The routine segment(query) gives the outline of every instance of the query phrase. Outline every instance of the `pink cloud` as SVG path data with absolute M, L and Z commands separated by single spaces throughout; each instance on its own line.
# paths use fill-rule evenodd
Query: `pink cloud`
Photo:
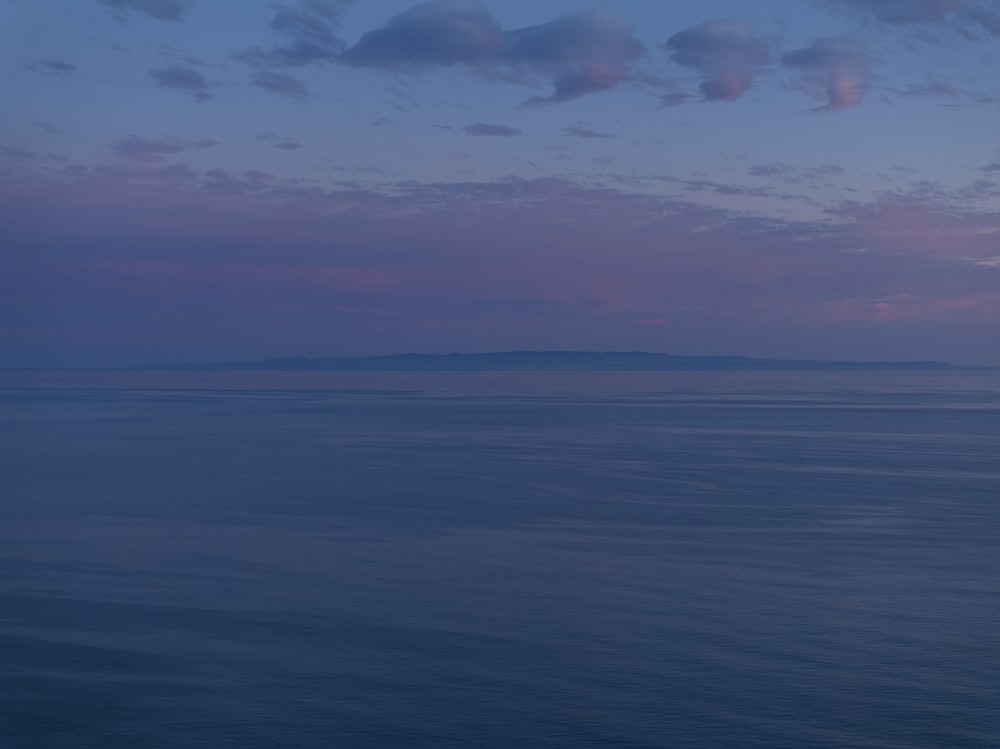
M 801 76 L 795 85 L 818 99 L 827 101 L 816 111 L 826 111 L 850 108 L 859 104 L 867 92 L 868 64 L 863 44 L 849 37 L 833 37 L 816 40 L 810 46 L 787 53 L 782 59 L 782 65 L 800 72 Z
M 992 258 L 999 255 L 1000 213 L 951 208 L 905 197 L 896 197 L 871 205 L 848 204 L 842 207 L 839 212 L 857 222 L 860 237 L 874 249 L 909 254 L 918 254 L 972 261 Z
M 722 19 L 705 22 L 679 32 L 670 38 L 664 46 L 676 63 L 698 71 L 703 78 L 700 88 L 705 100 L 735 100 L 744 94 L 752 85 L 752 73 L 757 69 L 771 63 L 772 57 L 767 41 L 755 35 L 749 23 L 734 19 Z
M 842 298 L 825 304 L 818 308 L 818 320 L 829 323 L 837 323 L 861 321 L 870 322 L 909 322 L 932 321 L 936 322 L 990 320 L 1000 323 L 1000 293 L 974 293 L 940 297 L 923 297 L 913 294 L 904 293 L 882 299 L 860 298 Z

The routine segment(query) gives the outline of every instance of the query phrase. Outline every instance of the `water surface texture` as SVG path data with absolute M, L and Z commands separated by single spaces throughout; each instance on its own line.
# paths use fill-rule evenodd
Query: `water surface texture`
M 996 373 L 127 373 L 5 373 L 1 379 L 3 495 L 0 531 L 0 748 L 9 749 L 440 747 L 810 747 L 885 749 L 995 747 L 1000 719 L 1000 551 L 1000 387 Z

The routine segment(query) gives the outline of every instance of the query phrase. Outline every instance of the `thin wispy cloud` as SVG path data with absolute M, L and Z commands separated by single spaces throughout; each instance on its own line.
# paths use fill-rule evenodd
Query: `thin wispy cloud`
M 189 3 L 184 0 L 96 0 L 101 4 L 107 7 L 123 13 L 130 11 L 138 12 L 160 21 L 181 21 Z
M 984 31 L 987 36 L 1000 36 L 1000 6 L 993 0 L 826 0 L 831 5 L 851 12 L 861 17 L 866 17 L 891 26 L 906 27 L 933 26 L 948 27 L 969 39 L 981 38 Z
M 253 85 L 273 93 L 294 98 L 305 98 L 309 96 L 308 89 L 300 80 L 289 74 L 268 70 L 262 70 L 254 73 L 250 78 Z
M 335 32 L 339 26 L 340 5 L 326 0 L 301 0 L 295 5 L 279 5 L 270 21 L 270 28 L 280 41 L 275 46 L 268 48 L 255 47 L 237 54 L 240 59 L 259 65 L 280 67 L 287 66 L 292 67 L 331 62 L 338 59 L 344 45 Z
M 464 126 L 464 130 L 467 135 L 480 136 L 501 136 L 508 137 L 522 134 L 521 130 L 508 126 L 495 124 L 481 123 L 476 123 Z
M 175 138 L 165 138 L 153 139 L 132 136 L 114 143 L 112 149 L 115 155 L 125 160 L 142 163 L 153 163 L 162 161 L 168 157 L 190 150 L 200 150 L 217 145 L 216 141 L 208 139 L 196 141 L 187 141 Z
M 956 88 L 949 84 L 941 82 L 928 82 L 921 84 L 912 84 L 899 91 L 901 95 L 909 97 L 923 97 L 927 96 L 955 98 L 961 96 L 961 92 Z
M 883 23 L 901 25 L 924 23 L 942 23 L 961 6 L 961 0 L 827 0 L 831 3 L 857 12 L 869 14 Z
M 564 128 L 561 132 L 566 135 L 580 138 L 593 139 L 608 139 L 617 137 L 616 134 L 597 131 L 585 126 L 578 125 Z
M 51 73 L 55 73 L 68 76 L 77 72 L 77 66 L 62 60 L 48 59 L 44 59 L 32 64 L 29 67 L 33 69 L 40 69 Z
M 162 88 L 180 90 L 192 94 L 196 101 L 203 102 L 212 98 L 211 86 L 207 78 L 199 72 L 191 68 L 177 66 L 170 68 L 158 70 L 151 70 L 150 74 L 158 87 Z

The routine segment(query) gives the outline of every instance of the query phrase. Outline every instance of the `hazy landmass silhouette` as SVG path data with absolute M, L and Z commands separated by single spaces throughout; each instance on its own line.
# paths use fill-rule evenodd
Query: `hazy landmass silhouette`
M 507 351 L 503 352 L 430 354 L 412 353 L 363 357 L 293 357 L 243 361 L 179 363 L 145 368 L 163 370 L 333 371 L 512 371 L 527 370 L 590 371 L 745 370 L 794 369 L 798 370 L 847 369 L 937 369 L 953 368 L 951 364 L 932 361 L 836 361 L 756 358 L 741 356 L 679 356 L 670 354 L 637 351 L 623 352 L 565 351 Z

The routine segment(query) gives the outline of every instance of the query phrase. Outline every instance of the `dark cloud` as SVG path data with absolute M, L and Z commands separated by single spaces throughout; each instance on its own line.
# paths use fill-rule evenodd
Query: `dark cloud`
M 590 139 L 595 138 L 617 138 L 615 134 L 596 131 L 584 126 L 571 126 L 563 129 L 561 133 L 571 136 Z
M 741 20 L 724 19 L 706 22 L 679 32 L 670 38 L 664 46 L 674 62 L 699 72 L 704 77 L 699 87 L 705 100 L 734 100 L 743 95 L 752 85 L 752 73 L 755 68 L 769 64 L 772 58 L 768 43 L 754 35 L 749 24 Z
M 78 70 L 76 66 L 64 61 L 58 60 L 50 60 L 39 60 L 36 65 L 48 71 L 68 75 L 75 73 Z
M 161 70 L 151 70 L 150 74 L 156 82 L 157 87 L 181 90 L 190 92 L 197 101 L 206 101 L 212 97 L 208 80 L 200 73 L 190 68 L 180 67 L 174 67 Z
M 198 141 L 184 141 L 172 138 L 154 139 L 149 139 L 131 136 L 116 143 L 112 147 L 117 156 L 124 159 L 137 162 L 158 162 L 170 156 L 189 150 L 199 150 L 217 145 L 216 141 L 206 139 Z
M 123 12 L 132 11 L 138 11 L 158 20 L 169 21 L 181 21 L 187 4 L 186 0 L 97 0 L 100 4 Z
M 476 136 L 512 136 L 521 135 L 523 132 L 515 128 L 503 125 L 480 123 L 475 123 L 464 127 L 465 134 Z
M 278 149 L 291 151 L 293 150 L 297 150 L 302 148 L 302 144 L 297 141 L 291 140 L 286 140 L 274 144 L 274 147 Z
M 322 0 L 301 0 L 297 5 L 279 5 L 269 25 L 282 39 L 282 43 L 270 49 L 252 48 L 241 53 L 236 57 L 255 64 L 278 66 L 300 66 L 315 63 L 327 63 L 337 59 L 343 48 L 343 44 L 334 32 L 338 26 L 339 9 L 336 4 Z
M 800 71 L 802 75 L 796 85 L 811 95 L 827 102 L 818 110 L 833 110 L 849 108 L 858 105 L 867 91 L 867 61 L 863 46 L 855 40 L 845 37 L 818 39 L 808 47 L 790 52 L 782 58 L 782 65 Z
M 417 5 L 391 18 L 386 26 L 363 34 L 359 41 L 344 54 L 344 61 L 354 65 L 389 68 L 483 63 L 495 59 L 502 51 L 504 44 L 504 33 L 486 10 L 473 0 L 440 0 Z
M 612 88 L 626 77 L 625 65 L 642 54 L 643 48 L 626 23 L 605 11 L 588 11 L 530 27 L 505 31 L 495 22 L 487 10 L 474 0 L 438 0 L 415 6 L 392 18 L 386 26 L 366 33 L 343 56 L 343 61 L 353 65 L 400 70 L 417 70 L 438 66 L 469 65 L 481 70 L 519 78 L 544 78 L 552 81 L 555 91 L 549 96 L 532 99 L 529 103 L 569 100 L 590 92 Z
M 527 69 L 554 79 L 554 93 L 548 97 L 539 97 L 529 100 L 529 104 L 570 100 L 591 92 L 613 88 L 627 77 L 627 64 L 643 54 L 645 48 L 634 35 L 629 25 L 615 15 L 605 11 L 591 10 L 538 25 L 507 32 L 507 45 L 502 56 L 503 62 L 518 68 Z
M 503 56 L 507 61 L 537 65 L 572 65 L 582 63 L 623 63 L 640 56 L 644 47 L 635 37 L 627 24 L 616 16 L 604 11 L 593 10 L 545 23 L 508 32 L 508 43 Z
M 292 76 L 287 74 L 264 70 L 254 74 L 251 79 L 254 85 L 277 94 L 298 98 L 303 98 L 309 95 L 308 91 L 302 82 Z

